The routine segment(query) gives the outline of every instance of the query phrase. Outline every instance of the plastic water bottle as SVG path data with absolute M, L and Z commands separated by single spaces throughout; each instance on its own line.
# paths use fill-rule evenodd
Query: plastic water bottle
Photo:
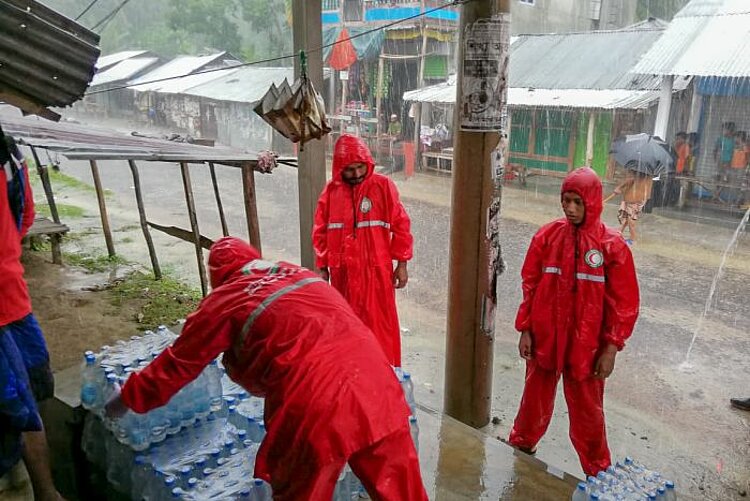
M 586 492 L 587 484 L 583 482 L 579 482 L 576 488 L 571 497 L 571 501 L 587 501 L 589 497 Z
M 261 479 L 253 479 L 252 495 L 251 497 L 252 501 L 272 501 L 271 493 L 271 486 Z
M 665 501 L 676 501 L 677 498 L 675 488 L 675 484 L 671 481 L 667 480 L 665 483 L 665 487 L 666 491 L 664 497 Z
M 352 495 L 351 487 L 348 473 L 346 465 L 342 470 L 338 478 L 333 498 L 334 501 L 351 501 Z
M 419 429 L 416 416 L 413 415 L 409 417 L 409 424 L 410 428 L 411 436 L 413 440 L 415 448 L 418 453 L 419 447 Z
M 404 392 L 407 403 L 411 410 L 412 414 L 416 414 L 416 404 L 414 394 L 414 388 L 410 373 L 404 371 L 403 376 L 402 388 Z
M 80 398 L 82 406 L 87 410 L 91 410 L 101 405 L 101 388 L 99 379 L 97 373 L 96 359 L 93 351 L 86 351 L 84 357 L 84 363 L 81 372 L 81 377 L 82 381 Z
M 213 360 L 205 370 L 207 379 L 206 384 L 206 388 L 209 399 L 210 407 L 211 411 L 220 411 L 223 405 L 223 390 L 221 382 L 221 370 L 219 369 L 217 360 Z
M 153 471 L 147 461 L 147 457 L 144 455 L 136 455 L 134 461 L 131 473 L 131 497 L 133 501 L 140 501 L 144 499 L 146 490 Z

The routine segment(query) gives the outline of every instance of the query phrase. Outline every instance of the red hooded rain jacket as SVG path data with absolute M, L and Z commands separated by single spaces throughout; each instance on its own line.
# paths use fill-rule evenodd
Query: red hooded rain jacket
M 562 218 L 543 226 L 532 239 L 522 270 L 523 301 L 517 313 L 516 326 L 517 331 L 531 331 L 535 358 L 544 369 L 558 371 L 569 370 L 575 379 L 580 380 L 592 375 L 596 355 L 609 342 L 621 350 L 633 330 L 639 311 L 639 290 L 632 255 L 620 234 L 605 225 L 600 219 L 603 208 L 601 183 L 596 173 L 589 168 L 580 168 L 570 173 L 563 183 L 561 192 L 573 192 L 582 197 L 585 207 L 585 219 L 579 227 Z
M 393 281 L 393 261 L 409 261 L 413 256 L 413 238 L 410 231 L 410 220 L 400 200 L 396 186 L 390 179 L 374 172 L 374 162 L 365 144 L 355 136 L 343 135 L 336 144 L 332 167 L 332 177 L 319 198 L 312 237 L 316 255 L 316 267 L 329 269 L 331 283 L 347 300 L 355 312 L 375 334 L 392 365 L 401 366 L 400 329 L 397 314 Z M 366 180 L 352 187 L 342 179 L 341 171 L 353 163 L 362 163 L 368 166 Z
M 181 334 L 174 343 L 141 372 L 132 375 L 122 390 L 122 400 L 130 408 L 140 414 L 167 403 L 176 392 L 199 375 L 206 365 L 221 353 L 229 376 L 253 394 L 266 398 L 265 419 L 267 434 L 256 459 L 255 476 L 278 484 L 293 481 L 296 475 L 339 461 L 405 427 L 410 413 L 399 382 L 371 332 L 354 314 L 341 296 L 314 273 L 293 264 L 264 262 L 255 249 L 239 239 L 226 236 L 211 247 L 209 266 L 213 290 L 187 319 Z

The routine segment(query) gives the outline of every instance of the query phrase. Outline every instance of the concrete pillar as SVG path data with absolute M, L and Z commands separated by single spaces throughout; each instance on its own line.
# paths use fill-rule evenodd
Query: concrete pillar
M 653 135 L 659 137 L 664 140 L 668 140 L 667 136 L 672 100 L 672 95 L 674 79 L 673 75 L 664 75 L 661 84 L 657 113 Z

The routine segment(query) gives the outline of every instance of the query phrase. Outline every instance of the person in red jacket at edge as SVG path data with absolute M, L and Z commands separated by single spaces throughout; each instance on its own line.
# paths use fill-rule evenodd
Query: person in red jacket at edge
M 342 296 L 313 272 L 292 264 L 265 262 L 254 247 L 237 238 L 225 237 L 213 244 L 208 261 L 212 290 L 195 312 L 189 315 L 179 338 L 146 368 L 130 377 L 122 389 L 107 405 L 108 416 L 121 416 L 128 408 L 140 414 L 165 404 L 221 353 L 228 375 L 255 396 L 265 397 L 265 422 L 267 433 L 256 458 L 255 477 L 271 482 L 274 500 L 331 500 L 341 470 L 347 461 L 374 500 L 427 500 L 408 423 L 409 409 L 396 376 L 370 330 L 356 317 Z
M 604 384 L 614 369 L 615 357 L 631 334 L 639 313 L 639 289 L 632 255 L 622 236 L 602 223 L 602 185 L 596 173 L 587 166 L 570 172 L 562 184 L 561 201 L 565 216 L 542 227 L 532 239 L 522 270 L 523 300 L 517 313 L 516 328 L 521 334 L 518 353 L 527 361 L 524 393 L 508 441 L 511 445 L 533 455 L 552 418 L 557 383 L 562 375 L 570 423 L 569 434 L 586 475 L 595 475 L 609 466 L 611 462 L 606 436 L 603 402 Z
M 368 148 L 360 138 L 344 134 L 335 145 L 331 178 L 319 198 L 312 235 L 317 267 L 322 277 L 344 296 L 360 319 L 372 330 L 393 366 L 401 367 L 400 328 L 396 306 L 395 289 L 403 288 L 408 281 L 407 262 L 413 256 L 413 238 L 410 231 L 410 220 L 399 198 L 398 190 L 392 180 L 374 172 L 374 162 Z M 392 261 L 398 261 L 395 269 Z
M 30 478 L 35 500 L 40 501 L 56 501 L 62 499 L 54 485 L 50 466 L 48 444 L 37 404 L 54 396 L 54 381 L 50 366 L 49 355 L 41 328 L 34 315 L 21 261 L 22 249 L 21 242 L 34 222 L 34 206 L 27 165 L 14 140 L 4 134 L 0 126 L 0 478 L 10 472 L 10 484 L 16 484 L 16 463 L 22 457 Z

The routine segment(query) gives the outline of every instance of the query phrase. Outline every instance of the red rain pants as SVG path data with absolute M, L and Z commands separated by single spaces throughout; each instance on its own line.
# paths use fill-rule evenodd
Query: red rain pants
M 408 428 L 390 435 L 378 442 L 353 454 L 348 461 L 353 471 L 363 484 L 374 501 L 428 501 L 423 484 L 416 450 Z M 295 480 L 282 487 L 273 485 L 274 501 L 299 501 L 304 500 L 315 501 L 332 499 L 337 480 L 344 465 L 344 461 L 328 464 L 321 469 L 306 471 L 306 475 L 295 475 Z
M 610 453 L 607 444 L 603 403 L 604 381 L 590 377 L 578 382 L 566 372 L 563 376 L 564 393 L 568 408 L 570 425 L 569 432 L 571 441 L 579 457 L 585 475 L 595 475 L 600 471 L 606 469 L 611 463 Z M 508 440 L 511 445 L 525 449 L 534 449 L 547 429 L 553 413 L 557 385 L 560 375 L 554 371 L 545 370 L 533 361 L 527 363 L 525 386 L 519 410 Z

